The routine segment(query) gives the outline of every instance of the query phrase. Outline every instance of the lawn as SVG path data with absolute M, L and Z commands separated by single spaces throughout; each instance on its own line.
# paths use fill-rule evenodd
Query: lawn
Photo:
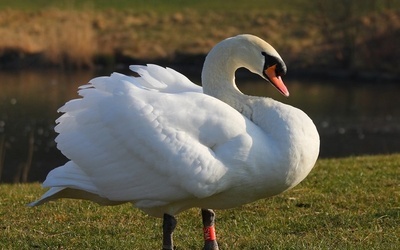
M 256 202 L 239 208 L 223 211 L 217 211 L 217 235 L 221 249 L 398 249 L 400 242 L 400 154 L 394 155 L 355 157 L 319 160 L 316 167 L 303 183 L 292 190 L 273 198 Z M 63 200 L 32 208 L 24 206 L 39 197 L 43 191 L 37 183 L 20 185 L 0 185 L 0 249 L 161 249 L 161 220 L 149 217 L 128 204 L 114 207 L 101 207 L 93 203 L 73 200 Z M 174 237 L 178 249 L 202 249 L 202 236 L 200 212 L 195 208 L 178 215 L 178 225 Z

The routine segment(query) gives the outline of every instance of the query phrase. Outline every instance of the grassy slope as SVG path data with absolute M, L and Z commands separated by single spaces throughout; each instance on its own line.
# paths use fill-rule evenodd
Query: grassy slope
M 400 244 L 400 195 L 399 188 L 400 154 L 387 156 L 372 156 L 338 159 L 320 160 L 308 178 L 296 188 L 282 195 L 234 209 L 217 212 L 217 232 L 222 249 L 396 249 Z M 109 207 L 100 207 L 89 202 L 66 200 L 56 202 L 35 208 L 29 208 L 24 205 L 35 199 L 43 192 L 37 183 L 25 185 L 0 185 L 0 249 L 53 249 L 57 248 L 68 249 L 160 249 L 161 239 L 161 220 L 149 217 L 128 205 Z M 179 249 L 202 249 L 201 219 L 198 210 L 193 209 L 178 215 L 178 226 L 174 238 Z
M 25 0 L 18 0 L 14 1 L 4 0 L 0 0 L 0 9 L 9 8 L 27 10 L 39 10 L 44 8 L 53 7 L 66 9 L 71 8 L 82 9 L 82 8 L 105 9 L 114 8 L 112 9 L 125 10 L 131 8 L 140 11 L 152 9 L 151 10 L 159 12 L 171 12 L 183 9 L 184 8 L 191 8 L 199 10 L 235 10 L 242 11 L 249 10 L 249 11 L 261 9 L 276 9 L 282 7 L 287 8 L 295 3 L 300 3 L 305 1 L 303 0 L 282 0 L 278 6 L 274 0 L 250 0 L 246 1 L 236 0 L 232 0 L 228 2 L 224 0 L 189 1 L 183 0 L 172 0 L 168 1 L 160 0 L 117 0 L 113 1 L 101 0 L 91 0 L 77 1 L 63 0 L 59 1 L 37 0 L 33 1 Z
M 397 45 L 400 40 L 398 34 L 400 23 L 400 1 L 353 0 L 350 4 L 345 1 L 327 1 L 322 4 L 318 1 L 286 0 L 277 2 L 272 0 L 230 1 L 215 0 L 195 1 L 172 0 L 130 1 L 126 0 L 110 1 L 99 0 L 95 1 L 47 1 L 39 0 L 33 1 L 21 0 L 11 1 L 0 0 L 0 68 L 44 67 L 50 65 L 73 68 L 91 67 L 95 65 L 111 67 L 121 63 L 128 64 L 135 60 L 150 62 L 159 60 L 183 63 L 189 63 L 196 59 L 192 56 L 206 54 L 210 48 L 222 39 L 242 33 L 251 33 L 266 39 L 279 51 L 291 69 L 343 69 L 348 70 L 398 73 L 399 50 Z

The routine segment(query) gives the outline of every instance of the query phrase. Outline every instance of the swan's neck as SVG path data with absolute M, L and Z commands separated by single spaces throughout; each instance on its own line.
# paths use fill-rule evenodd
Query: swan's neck
M 238 59 L 240 51 L 232 49 L 232 45 L 226 44 L 219 44 L 211 50 L 207 56 L 203 67 L 202 76 L 202 84 L 204 93 L 217 98 L 231 106 L 246 116 L 246 111 L 248 108 L 245 101 L 250 97 L 245 95 L 237 88 L 235 81 L 235 73 L 238 68 L 242 67 L 246 67 L 246 65 Z

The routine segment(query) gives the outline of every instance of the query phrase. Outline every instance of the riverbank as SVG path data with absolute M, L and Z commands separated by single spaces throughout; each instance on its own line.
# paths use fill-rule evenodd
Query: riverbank
M 400 62 L 400 50 L 397 45 L 400 44 L 400 11 L 388 10 L 357 15 L 338 21 L 337 17 L 329 17 L 329 11 L 320 7 L 306 13 L 290 11 L 286 13 L 279 11 L 270 12 L 260 11 L 200 11 L 192 9 L 165 12 L 155 11 L 136 11 L 132 9 L 121 10 L 73 9 L 48 8 L 30 11 L 11 9 L 0 9 L 0 70 L 52 67 L 68 69 L 87 68 L 113 68 L 134 63 L 159 63 L 165 65 L 177 64 L 187 67 L 201 67 L 204 57 L 213 46 L 222 39 L 242 33 L 251 33 L 263 38 L 273 45 L 281 54 L 292 72 L 303 74 L 322 74 L 333 71 L 345 76 L 364 76 L 396 78 L 400 72 L 398 66 Z

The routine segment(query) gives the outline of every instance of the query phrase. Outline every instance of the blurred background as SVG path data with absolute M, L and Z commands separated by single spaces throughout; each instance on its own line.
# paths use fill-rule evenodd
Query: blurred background
M 153 63 L 174 68 L 187 76 L 196 83 L 200 85 L 200 74 L 205 55 L 218 42 L 228 37 L 244 33 L 257 35 L 272 44 L 284 59 L 288 67 L 288 73 L 284 80 L 291 94 L 290 98 L 282 97 L 273 87 L 243 69 L 237 72 L 238 87 L 246 94 L 270 97 L 303 109 L 314 121 L 321 135 L 321 157 L 340 157 L 370 154 L 388 154 L 400 151 L 400 0 L 280 0 L 264 0 L 230 1 L 214 0 L 194 1 L 172 0 L 138 0 L 94 1 L 0 0 L 0 182 L 10 183 L 43 181 L 48 171 L 68 161 L 56 148 L 54 126 L 58 116 L 57 109 L 70 99 L 77 98 L 77 87 L 86 83 L 95 76 L 108 75 L 115 71 L 129 74 L 128 65 Z

